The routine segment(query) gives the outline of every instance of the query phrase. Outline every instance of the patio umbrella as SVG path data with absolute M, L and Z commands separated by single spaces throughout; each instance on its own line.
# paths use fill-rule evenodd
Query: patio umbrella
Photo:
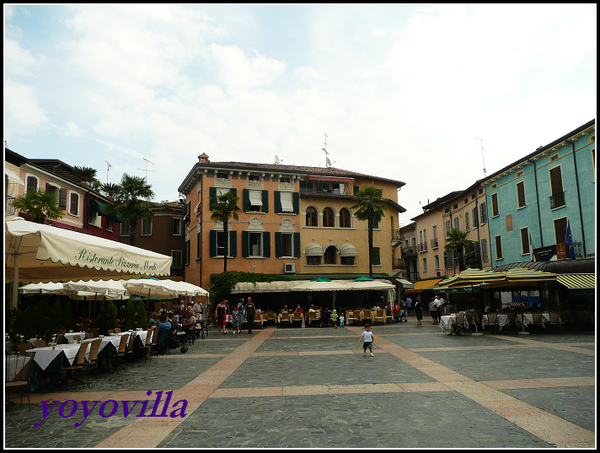
M 169 275 L 172 257 L 111 240 L 43 224 L 30 222 L 20 218 L 5 221 L 5 280 L 12 279 L 13 289 L 11 305 L 16 308 L 18 292 L 17 287 L 19 281 L 32 282 L 55 282 L 81 279 L 124 278 L 146 275 Z
M 84 296 L 97 294 L 103 296 L 108 296 L 105 298 L 112 298 L 117 299 L 123 296 L 128 296 L 126 287 L 123 285 L 122 281 L 117 281 L 111 279 L 107 280 L 97 280 L 99 281 L 88 280 L 70 281 L 64 284 L 64 290 L 67 291 L 86 293 L 87 294 L 79 294 Z
M 347 285 L 332 281 L 323 277 L 318 278 L 298 285 L 291 288 L 291 291 L 331 291 L 333 299 L 333 308 L 335 308 L 336 291 L 347 291 L 353 289 Z
M 65 294 L 64 291 L 63 283 L 47 282 L 40 282 L 36 283 L 30 283 L 18 288 L 19 293 L 26 295 L 61 295 Z
M 131 279 L 123 281 L 123 285 L 131 295 L 146 296 L 149 300 L 151 297 L 172 299 L 178 296 L 178 292 L 170 284 L 171 281 L 149 278 L 142 278 L 138 279 Z

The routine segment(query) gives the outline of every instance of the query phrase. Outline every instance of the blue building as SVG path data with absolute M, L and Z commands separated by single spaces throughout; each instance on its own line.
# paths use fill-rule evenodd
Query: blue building
M 485 186 L 488 213 L 492 268 L 518 262 L 575 259 L 595 256 L 595 119 L 489 176 L 481 183 Z

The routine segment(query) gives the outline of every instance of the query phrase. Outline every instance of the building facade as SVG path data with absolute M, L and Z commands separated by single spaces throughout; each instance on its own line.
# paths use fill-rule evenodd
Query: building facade
M 488 211 L 492 266 L 497 267 L 512 263 L 535 260 L 547 260 L 594 257 L 595 253 L 595 119 L 491 175 L 484 181 Z M 567 244 L 569 232 L 573 244 L 572 253 Z
M 59 203 L 59 207 L 63 212 L 63 218 L 56 220 L 47 220 L 48 223 L 58 227 L 86 233 L 113 240 L 118 240 L 119 221 L 117 217 L 104 215 L 100 210 L 103 205 L 111 202 L 111 200 L 89 186 L 86 181 L 82 181 L 77 176 L 73 167 L 59 160 L 53 159 L 31 159 L 20 155 L 5 147 L 5 216 L 9 218 L 21 214 L 10 205 L 11 201 L 31 190 L 42 190 L 55 193 Z
M 369 272 L 366 222 L 357 220 L 351 208 L 356 202 L 355 195 L 361 187 L 368 184 L 380 188 L 387 205 L 386 215 L 374 233 L 374 273 L 389 275 L 392 270 L 392 233 L 397 227 L 398 213 L 404 210 L 396 201 L 397 191 L 404 183 L 355 173 L 337 169 L 233 162 L 211 162 L 204 153 L 177 190 L 186 197 L 185 233 L 186 249 L 185 280 L 208 289 L 214 280 L 224 269 L 224 250 L 229 249 L 227 270 L 273 274 L 293 275 L 299 278 L 309 278 L 316 275 L 335 276 L 364 274 Z M 228 238 L 225 237 L 222 223 L 211 219 L 212 212 L 211 199 L 230 191 L 239 198 L 240 218 L 230 220 Z

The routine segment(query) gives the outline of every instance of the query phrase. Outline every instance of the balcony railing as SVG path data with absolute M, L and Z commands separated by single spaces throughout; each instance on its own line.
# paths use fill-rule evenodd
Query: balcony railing
M 16 207 L 15 209 L 11 204 L 11 202 L 16 198 L 8 195 L 4 198 L 6 199 L 5 206 L 5 215 L 15 215 L 16 211 Z
M 438 248 L 438 240 L 439 239 L 435 238 L 431 240 L 431 248 L 434 249 Z
M 410 247 L 405 247 L 401 248 L 401 253 L 403 257 L 410 257 L 417 256 L 417 248 L 413 246 L 408 246 Z
M 565 200 L 565 193 L 563 192 L 558 192 L 549 197 L 550 201 L 551 209 L 553 209 L 564 206 L 566 205 Z
M 426 252 L 428 249 L 427 243 L 420 243 L 416 246 L 418 247 L 418 251 L 419 253 L 424 252 Z

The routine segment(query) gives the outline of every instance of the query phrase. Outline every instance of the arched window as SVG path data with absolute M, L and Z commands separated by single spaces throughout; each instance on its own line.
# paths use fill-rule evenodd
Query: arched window
M 324 264 L 336 264 L 337 249 L 335 246 L 331 245 L 331 246 L 327 247 L 324 253 Z
M 312 207 L 310 207 L 306 209 L 306 226 L 310 226 L 314 227 L 318 226 L 318 214 L 316 208 Z
M 335 216 L 334 212 L 332 208 L 326 207 L 323 211 L 323 226 L 326 227 L 335 227 Z
M 339 214 L 340 222 L 340 227 L 343 228 L 351 228 L 351 215 L 350 210 L 346 208 L 342 208 L 340 211 L 340 216 Z

